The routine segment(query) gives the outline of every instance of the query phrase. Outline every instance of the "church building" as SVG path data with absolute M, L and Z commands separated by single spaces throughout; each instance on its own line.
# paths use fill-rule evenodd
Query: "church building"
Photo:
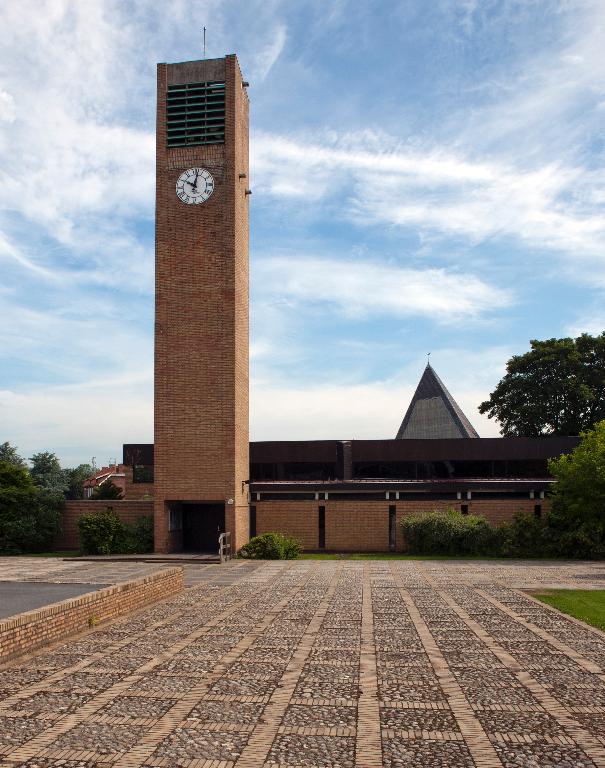
M 217 552 L 219 534 L 229 532 L 233 551 L 238 549 L 252 536 L 273 530 L 295 535 L 307 550 L 385 551 L 402 549 L 399 523 L 404 515 L 424 510 L 457 508 L 463 513 L 480 513 L 496 525 L 523 511 L 540 516 L 546 507 L 549 486 L 548 459 L 573 450 L 578 438 L 481 438 L 430 365 L 425 370 L 394 439 L 249 442 L 249 333 L 248 246 L 249 233 L 248 94 L 235 54 L 222 58 L 157 66 L 156 249 L 154 444 L 126 444 L 123 451 L 125 498 L 112 506 L 125 519 L 154 511 L 156 552 Z M 75 520 L 89 501 L 71 505 L 65 530 L 75 529 Z

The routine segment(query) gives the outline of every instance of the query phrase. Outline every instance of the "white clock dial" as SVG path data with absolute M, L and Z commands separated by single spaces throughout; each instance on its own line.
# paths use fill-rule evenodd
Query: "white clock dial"
M 190 204 L 199 204 L 205 202 L 212 194 L 214 190 L 214 179 L 208 170 L 201 168 L 189 168 L 180 175 L 177 181 L 176 188 L 176 194 L 183 203 Z

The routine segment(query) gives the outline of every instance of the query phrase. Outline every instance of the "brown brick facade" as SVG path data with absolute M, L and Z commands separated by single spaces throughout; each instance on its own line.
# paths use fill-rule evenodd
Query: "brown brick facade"
M 248 100 L 235 55 L 220 59 L 158 66 L 156 242 L 155 412 L 155 547 L 159 553 L 180 549 L 182 533 L 168 531 L 168 502 L 213 502 L 225 505 L 225 526 L 239 546 L 247 540 L 249 459 L 248 410 L 248 166 Z M 169 84 L 225 81 L 225 144 L 166 148 L 166 92 Z M 187 206 L 176 197 L 175 186 L 180 173 L 191 166 L 208 169 L 215 179 L 214 192 L 205 203 Z
M 130 500 L 153 500 L 154 492 L 154 483 L 133 482 L 133 466 L 124 466 L 124 478 L 125 484 L 124 498 Z
M 135 523 L 139 517 L 153 515 L 153 500 L 127 500 L 71 500 L 66 502 L 62 518 L 62 529 L 54 544 L 55 548 L 59 550 L 79 550 L 80 544 L 78 526 L 78 519 L 85 514 L 89 514 L 111 507 L 122 521 L 131 525 Z
M 400 552 L 403 548 L 400 524 L 404 516 L 417 512 L 454 508 L 460 509 L 462 504 L 467 504 L 469 513 L 484 516 L 494 527 L 511 520 L 518 511 L 533 513 L 535 504 L 541 504 L 545 515 L 548 509 L 548 501 L 526 499 L 496 500 L 440 501 L 345 501 L 329 500 L 307 501 L 255 501 L 258 535 L 271 531 L 292 535 L 299 539 L 306 550 L 317 550 L 319 533 L 318 514 L 321 505 L 325 508 L 325 550 L 368 552 L 389 552 L 389 507 L 394 506 L 396 517 L 396 547 Z
M 257 535 L 272 531 L 292 535 L 299 539 L 307 550 L 318 550 L 318 512 L 321 505 L 325 508 L 325 549 L 330 550 L 355 551 L 389 551 L 389 507 L 394 506 L 396 511 L 396 546 L 401 551 L 400 522 L 406 514 L 437 509 L 460 508 L 464 504 L 468 506 L 469 513 L 483 516 L 495 527 L 512 520 L 517 511 L 532 513 L 536 504 L 540 504 L 545 515 L 548 510 L 548 501 L 527 499 L 499 499 L 493 500 L 473 499 L 466 501 L 405 501 L 399 500 L 369 501 L 339 501 L 334 499 L 311 501 L 255 501 Z M 141 516 L 153 514 L 153 500 L 96 501 L 66 501 L 61 535 L 55 543 L 57 549 L 79 549 L 77 521 L 80 516 L 111 506 L 123 522 L 132 524 Z M 227 529 L 238 532 L 238 538 L 232 542 L 237 551 L 247 541 L 249 520 L 247 507 L 231 505 L 227 508 Z M 175 532 L 175 549 L 181 545 L 180 532 Z
M 4 662 L 102 623 L 178 593 L 184 589 L 183 572 L 181 568 L 168 568 L 138 579 L 114 585 L 34 610 L 0 621 L 0 661 Z

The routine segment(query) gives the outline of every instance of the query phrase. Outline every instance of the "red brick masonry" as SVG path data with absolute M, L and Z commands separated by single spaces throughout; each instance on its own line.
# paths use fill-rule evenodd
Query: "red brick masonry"
M 97 624 L 114 619 L 123 614 L 179 593 L 184 589 L 182 568 L 168 568 L 138 579 L 121 583 L 18 615 L 0 622 L 0 662 L 4 662 L 87 629 Z
M 131 525 L 140 517 L 153 515 L 153 500 L 133 500 L 72 500 L 66 502 L 62 519 L 62 530 L 55 542 L 55 550 L 78 550 L 80 546 L 79 532 L 77 523 L 81 516 L 103 510 L 109 507 L 116 513 L 121 521 Z
M 306 550 L 318 550 L 318 506 L 325 507 L 325 545 L 327 550 L 383 552 L 389 551 L 389 508 L 394 506 L 396 510 L 396 549 L 402 551 L 403 545 L 400 523 L 404 516 L 415 513 L 452 508 L 460 509 L 464 503 L 470 513 L 483 516 L 495 527 L 511 521 L 517 512 L 533 513 L 536 504 L 540 504 L 545 515 L 549 508 L 549 500 L 527 499 L 467 500 L 466 501 L 428 500 L 339 501 L 335 499 L 308 501 L 256 501 L 257 535 L 272 531 L 289 534 L 299 539 Z M 153 514 L 153 501 L 68 501 L 66 505 L 62 534 L 55 544 L 60 549 L 79 549 L 77 521 L 80 516 L 111 505 L 122 521 L 132 524 L 140 516 Z M 239 523 L 240 531 L 247 527 L 247 521 L 242 519 Z M 238 549 L 243 545 L 239 540 L 236 545 Z M 248 511 L 242 509 L 241 516 Z
M 466 504 L 469 513 L 484 516 L 492 526 L 498 526 L 511 521 L 517 512 L 532 513 L 536 503 L 541 504 L 546 515 L 550 503 L 545 500 L 517 499 L 453 501 L 441 500 L 341 501 L 331 499 L 310 501 L 253 501 L 256 508 L 257 535 L 272 531 L 294 536 L 301 540 L 304 550 L 318 550 L 318 508 L 323 505 L 325 512 L 325 546 L 326 550 L 366 552 L 389 552 L 389 507 L 396 507 L 396 550 L 403 551 L 403 542 L 400 524 L 405 515 L 451 508 L 460 509 L 462 504 Z

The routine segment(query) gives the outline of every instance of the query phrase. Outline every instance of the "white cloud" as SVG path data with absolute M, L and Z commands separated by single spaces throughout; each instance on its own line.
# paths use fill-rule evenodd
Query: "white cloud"
M 12 123 L 15 119 L 16 113 L 14 101 L 13 97 L 7 92 L 1 89 L 0 90 L 0 122 Z
M 414 392 L 416 384 L 406 386 L 393 382 L 374 382 L 355 385 L 326 384 L 315 387 L 278 386 L 268 381 L 256 381 L 251 384 L 251 440 L 367 439 L 383 439 L 394 438 Z M 499 436 L 497 424 L 478 414 L 476 410 L 478 403 L 488 396 L 489 392 L 471 391 L 458 392 L 457 401 L 481 435 L 485 437 Z
M 73 466 L 91 459 L 91 451 L 95 453 L 98 464 L 106 463 L 109 457 L 121 457 L 122 444 L 128 442 L 153 442 L 153 401 L 151 377 L 149 374 L 146 382 L 101 381 L 82 388 L 45 387 L 29 391 L 0 390 L 0 422 L 2 426 L 2 438 L 17 446 L 21 455 L 28 457 L 41 449 L 56 452 L 64 466 Z
M 605 332 L 605 313 L 602 306 L 594 307 L 592 311 L 586 312 L 580 315 L 571 323 L 566 327 L 564 333 L 575 338 L 584 333 L 595 335 L 599 335 Z
M 287 37 L 287 27 L 283 24 L 278 24 L 272 31 L 272 37 L 256 56 L 252 72 L 252 77 L 261 81 L 265 79 L 274 65 L 277 61 L 285 45 Z
M 40 277 L 49 280 L 55 279 L 55 275 L 51 270 L 40 266 L 30 259 L 0 231 L 0 259 L 4 258 L 17 264 L 21 267 L 35 274 L 36 277 Z
M 330 196 L 340 196 L 341 216 L 349 215 L 358 227 L 382 224 L 415 228 L 421 233 L 439 237 L 460 236 L 475 244 L 496 236 L 514 237 L 532 246 L 566 252 L 574 251 L 601 260 L 605 244 L 605 220 L 600 209 L 591 198 L 603 184 L 603 177 L 579 167 L 565 167 L 553 162 L 533 169 L 518 168 L 510 162 L 473 160 L 457 150 L 440 147 L 413 150 L 398 146 L 394 138 L 369 132 L 339 136 L 329 135 L 296 138 L 261 134 L 256 136 L 252 146 L 256 184 L 260 192 L 271 196 L 299 198 L 317 202 Z
M 47 305 L 47 301 L 41 294 L 33 307 L 21 306 L 12 294 L 0 294 L 0 365 L 10 369 L 10 363 L 16 360 L 32 368 L 32 376 L 37 382 L 46 378 L 51 381 L 84 382 L 95 381 L 92 377 L 139 380 L 142 371 L 147 375 L 152 365 L 153 351 L 151 334 L 143 326 L 123 323 L 119 300 L 108 296 L 103 298 L 83 294 L 67 292 L 55 297 L 56 304 Z M 25 390 L 30 386 L 27 380 L 22 383 Z M 4 382 L 9 374 L 5 373 Z
M 314 385 L 304 385 L 253 375 L 251 383 L 251 440 L 338 439 L 381 439 L 394 438 L 413 395 L 426 363 L 426 357 L 409 362 L 389 378 L 359 382 L 333 382 Z M 486 399 L 504 373 L 506 361 L 512 354 L 512 348 L 499 346 L 490 348 L 470 349 L 462 347 L 433 349 L 431 359 L 436 371 L 458 404 L 482 437 L 499 437 L 499 424 L 480 414 L 477 409 L 480 403 Z
M 350 317 L 362 317 L 370 315 L 407 317 L 424 316 L 439 322 L 467 321 L 492 310 L 507 306 L 513 301 L 509 292 L 499 289 L 472 275 L 439 269 L 413 269 L 380 263 L 346 261 L 305 257 L 273 257 L 259 260 L 254 267 L 254 280 L 258 283 L 261 300 L 266 296 L 279 297 L 291 302 L 322 303 L 335 307 L 340 313 Z
M 528 48 L 520 56 L 514 72 L 504 73 L 500 98 L 494 98 L 480 109 L 468 112 L 462 131 L 458 130 L 458 140 L 481 151 L 487 150 L 527 158 L 533 163 L 538 158 L 577 157 L 592 132 L 599 134 L 602 129 L 597 107 L 605 87 L 605 58 L 602 41 L 603 0 L 571 0 L 558 5 L 559 22 L 564 21 L 550 45 Z

